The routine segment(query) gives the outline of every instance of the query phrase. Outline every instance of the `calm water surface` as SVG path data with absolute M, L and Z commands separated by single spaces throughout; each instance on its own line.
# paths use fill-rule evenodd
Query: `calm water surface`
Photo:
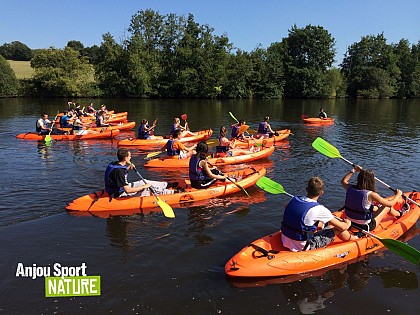
M 418 285 L 420 269 L 389 251 L 382 251 L 361 261 L 295 282 L 285 283 L 278 279 L 243 281 L 228 280 L 224 273 L 224 265 L 231 256 L 255 239 L 278 230 L 288 197 L 284 195 L 269 195 L 256 188 L 248 189 L 253 200 L 246 199 L 240 192 L 230 197 L 211 200 L 185 208 L 175 208 L 176 218 L 171 220 L 158 213 L 102 218 L 70 215 L 64 210 L 67 203 L 80 196 L 102 188 L 104 168 L 115 156 L 117 141 L 54 142 L 47 148 L 44 143 L 18 140 L 14 137 L 19 133 L 34 130 L 35 121 L 44 110 L 51 116 L 64 108 L 68 100 L 16 99 L 0 99 L 0 146 L 3 158 L 0 172 L 3 192 L 0 204 L 0 312 L 6 314 L 231 314 L 328 314 L 347 313 L 353 308 L 359 314 L 418 314 L 420 290 Z M 179 101 L 107 100 L 94 100 L 96 106 L 103 102 L 116 111 L 129 111 L 129 120 L 159 119 L 156 134 L 167 134 L 174 117 L 187 113 L 190 126 L 193 130 L 212 128 L 217 131 L 222 126 L 234 123 L 227 112 L 232 111 L 238 119 L 243 118 L 255 129 L 262 118 L 269 114 L 273 128 L 291 128 L 293 134 L 267 159 L 256 164 L 268 168 L 267 176 L 281 183 L 290 194 L 305 194 L 305 182 L 310 176 L 319 175 L 326 181 L 326 193 L 320 200 L 331 209 L 338 209 L 344 201 L 344 191 L 339 185 L 342 177 L 351 167 L 340 159 L 329 159 L 311 148 L 311 143 L 317 137 L 322 137 L 339 149 L 342 156 L 353 162 L 375 170 L 378 177 L 390 185 L 406 191 L 420 188 L 419 160 L 420 156 L 420 100 L 344 101 L 306 101 L 298 100 L 276 101 Z M 26 266 L 50 266 L 56 262 L 64 266 L 79 266 L 85 261 L 88 275 L 101 275 L 101 297 L 45 298 L 43 279 L 15 278 L 16 268 L 19 261 Z M 143 169 L 144 151 L 132 149 L 133 160 L 145 177 L 163 180 L 186 175 L 181 171 L 153 171 Z M 318 127 L 301 124 L 301 114 L 315 116 L 321 106 L 336 120 L 333 126 Z M 407 233 L 407 243 L 420 249 L 419 227 L 415 227 Z M 133 131 L 119 135 L 119 139 L 134 136 Z M 381 195 L 388 195 L 390 191 L 378 185 Z M 136 180 L 134 172 L 129 179 Z

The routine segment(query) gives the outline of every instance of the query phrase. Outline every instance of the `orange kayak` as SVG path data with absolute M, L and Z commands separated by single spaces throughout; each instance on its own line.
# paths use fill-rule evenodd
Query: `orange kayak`
M 249 137 L 245 137 L 244 140 L 237 140 L 236 143 L 236 147 L 247 148 L 258 146 L 268 147 L 274 145 L 276 145 L 276 143 L 280 142 L 288 137 L 291 133 L 290 129 L 285 129 L 276 131 L 278 134 L 278 136 L 274 136 L 270 138 L 258 139 L 253 138 Z
M 135 127 L 136 122 L 128 122 L 124 123 L 122 122 L 120 123 L 112 123 L 111 126 L 112 129 L 115 130 L 117 129 L 121 131 L 125 130 L 129 130 Z M 89 127 L 87 128 L 83 128 L 83 130 L 85 130 L 102 131 L 102 129 L 107 130 L 110 128 L 108 127 Z M 64 131 L 68 131 L 68 132 L 72 131 L 72 128 L 60 128 L 60 127 L 57 129 Z
M 315 117 L 309 117 L 305 115 L 302 115 L 302 119 L 304 123 L 311 124 L 327 125 L 334 124 L 334 118 L 327 118 L 323 119 Z
M 299 252 L 293 252 L 284 247 L 281 242 L 281 231 L 265 236 L 252 242 L 231 258 L 225 265 L 225 271 L 229 276 L 236 277 L 274 277 L 300 274 L 312 272 L 347 262 L 356 261 L 363 256 L 373 253 L 385 246 L 377 239 L 371 236 L 363 236 L 356 240 L 352 241 L 342 241 L 337 238 L 325 248 Z M 381 238 L 399 239 L 406 231 L 416 224 L 420 214 L 420 208 L 415 204 L 411 202 L 409 212 L 397 219 L 390 215 L 386 216 L 379 225 L 372 233 Z M 413 194 L 410 198 L 415 201 L 420 200 L 420 192 L 405 193 L 406 196 Z M 339 217 L 345 216 L 340 211 L 334 214 Z M 399 209 L 403 204 L 398 202 L 394 208 Z
M 168 136 L 165 137 L 161 136 L 155 136 L 155 139 L 149 139 L 151 140 L 143 139 L 137 139 L 131 138 L 122 140 L 118 142 L 118 146 L 132 146 L 151 147 L 155 147 L 159 146 L 163 147 L 167 142 L 170 137 Z M 183 143 L 193 142 L 204 141 L 210 138 L 213 132 L 212 129 L 207 129 L 209 130 L 198 131 L 196 136 L 185 137 L 178 140 Z
M 96 133 L 87 134 L 79 135 L 52 135 L 50 136 L 52 140 L 66 140 L 71 141 L 78 140 L 101 139 L 109 139 L 114 137 L 118 135 L 120 131 L 117 129 L 110 130 L 106 130 L 102 132 Z M 39 135 L 35 132 L 28 132 L 30 133 L 25 133 L 17 135 L 16 138 L 26 140 L 31 140 L 44 141 L 46 136 L 47 135 Z
M 251 152 L 247 154 L 235 156 L 230 156 L 215 158 L 209 158 L 208 161 L 210 164 L 215 166 L 236 164 L 247 163 L 251 162 L 268 157 L 274 152 L 275 147 L 273 146 L 267 148 L 263 148 L 259 151 L 255 152 Z M 144 165 L 146 167 L 172 168 L 184 168 L 189 167 L 189 159 L 158 158 L 147 161 Z
M 109 119 L 107 120 L 111 120 L 118 119 L 125 116 L 126 119 L 128 115 L 128 112 L 122 112 L 116 113 L 114 114 L 112 110 L 112 114 L 108 112 Z M 97 117 L 88 115 L 89 116 L 84 116 L 82 117 L 82 121 L 85 122 L 95 121 Z M 57 115 L 57 119 L 55 120 L 56 124 L 59 124 L 61 118 L 64 114 L 65 113 L 60 113 Z
M 69 211 L 87 211 L 91 212 L 114 211 L 125 211 L 129 210 L 154 208 L 158 207 L 156 196 L 136 196 L 110 199 L 108 194 L 102 190 L 76 199 L 67 205 L 66 209 Z M 207 189 L 195 189 L 190 186 L 189 180 L 178 180 L 180 187 L 186 188 L 185 192 L 163 195 L 159 195 L 160 199 L 173 206 L 181 206 L 185 204 L 190 204 L 195 201 L 204 200 L 231 194 L 242 191 L 241 189 L 228 180 L 224 182 L 219 181 Z M 227 173 L 230 177 L 239 179 L 236 183 L 245 189 L 256 184 L 257 180 L 266 174 L 266 168 L 257 169 L 249 168 Z

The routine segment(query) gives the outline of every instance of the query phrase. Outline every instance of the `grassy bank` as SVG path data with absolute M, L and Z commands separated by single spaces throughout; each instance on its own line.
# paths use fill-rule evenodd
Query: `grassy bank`
M 15 73 L 17 78 L 20 79 L 30 78 L 34 73 L 34 69 L 30 67 L 30 61 L 18 61 L 8 60 L 9 63 L 11 67 Z

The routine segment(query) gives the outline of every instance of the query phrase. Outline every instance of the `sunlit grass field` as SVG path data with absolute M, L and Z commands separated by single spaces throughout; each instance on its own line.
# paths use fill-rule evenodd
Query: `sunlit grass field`
M 34 74 L 34 70 L 30 65 L 30 61 L 18 61 L 8 60 L 9 63 L 11 67 L 14 71 L 18 79 L 24 79 L 29 78 Z

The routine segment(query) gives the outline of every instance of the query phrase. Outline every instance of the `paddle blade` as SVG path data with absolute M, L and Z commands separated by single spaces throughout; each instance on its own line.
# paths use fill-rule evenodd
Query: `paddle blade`
M 151 158 L 161 154 L 162 153 L 166 151 L 155 151 L 157 152 L 153 152 L 146 155 L 146 158 Z
M 173 210 L 170 205 L 169 205 L 158 197 L 159 196 L 156 196 L 157 200 L 157 203 L 162 210 L 164 215 L 169 218 L 175 218 L 175 215 Z
M 229 115 L 238 123 L 239 122 L 233 114 L 232 112 L 229 112 Z
M 185 122 L 187 119 L 187 114 L 182 114 L 181 117 Z
M 241 134 L 245 132 L 249 129 L 249 126 L 247 125 L 241 125 L 238 130 L 238 133 Z
M 258 132 L 256 130 L 252 129 L 248 129 L 247 132 L 251 135 L 255 134 Z
M 44 139 L 46 143 L 50 143 L 51 142 L 51 138 L 50 134 L 48 134 L 44 137 L 46 138 Z
M 256 185 L 263 190 L 272 194 L 282 194 L 286 193 L 282 185 L 272 180 L 267 177 L 263 176 L 256 182 Z
M 342 157 L 339 151 L 333 146 L 321 138 L 319 137 L 313 141 L 312 146 L 318 151 L 328 157 L 333 158 L 342 158 Z
M 211 140 L 207 140 L 206 143 L 208 146 L 209 147 L 213 147 L 218 145 L 219 144 L 219 140 L 215 139 L 209 139 Z
M 387 239 L 380 238 L 379 239 L 383 244 L 384 246 L 396 254 L 417 265 L 419 265 L 420 263 L 420 253 L 418 250 L 407 244 L 399 241 L 397 240 L 386 238 Z

